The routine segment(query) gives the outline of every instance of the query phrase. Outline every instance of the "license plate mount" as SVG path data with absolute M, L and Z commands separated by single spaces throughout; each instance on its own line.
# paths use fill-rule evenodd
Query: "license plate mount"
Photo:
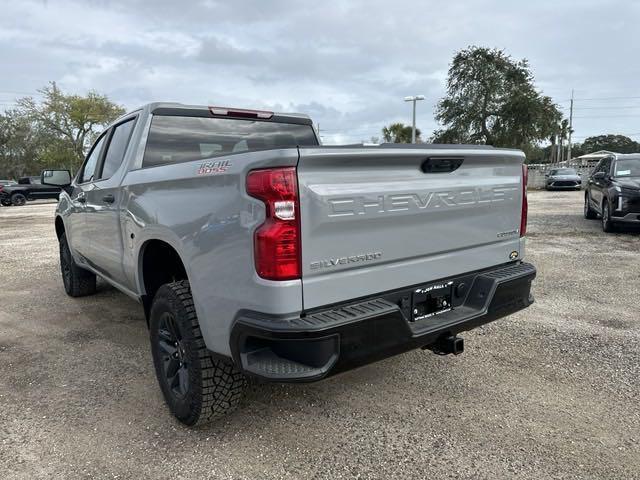
M 423 287 L 415 288 L 412 294 L 411 322 L 415 322 L 436 316 L 452 310 L 451 302 L 452 296 L 453 282 L 444 282 L 440 283 L 430 284 Z

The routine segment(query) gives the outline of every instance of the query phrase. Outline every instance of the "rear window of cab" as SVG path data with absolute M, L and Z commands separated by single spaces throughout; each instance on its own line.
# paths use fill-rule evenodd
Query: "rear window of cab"
M 152 120 L 144 155 L 143 168 L 210 158 L 243 152 L 270 149 L 304 146 L 318 146 L 317 139 L 311 125 L 292 124 L 269 121 L 238 119 L 155 115 Z

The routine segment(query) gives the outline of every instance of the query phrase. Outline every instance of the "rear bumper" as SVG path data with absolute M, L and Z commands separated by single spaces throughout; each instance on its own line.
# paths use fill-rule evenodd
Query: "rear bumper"
M 423 285 L 383 294 L 353 302 L 315 310 L 295 318 L 276 317 L 249 311 L 242 312 L 235 322 L 232 331 L 230 346 L 235 363 L 246 373 L 264 380 L 285 382 L 312 381 L 417 348 L 432 345 L 441 338 L 469 330 L 528 307 L 533 301 L 530 291 L 532 281 L 536 274 L 535 266 L 525 263 L 513 263 L 499 267 L 441 280 L 432 283 L 452 283 L 452 310 L 422 320 L 410 321 L 412 296 L 415 288 Z

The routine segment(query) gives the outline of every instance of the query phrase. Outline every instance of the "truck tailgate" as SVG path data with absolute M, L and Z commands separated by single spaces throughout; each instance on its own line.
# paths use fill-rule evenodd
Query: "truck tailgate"
M 422 148 L 361 147 L 355 148 L 337 147 L 301 148 L 298 168 L 302 237 L 302 275 L 304 308 L 308 309 L 440 279 L 509 262 L 520 256 L 520 224 L 522 200 L 522 166 L 524 155 L 521 151 L 478 147 L 470 148 L 426 146 Z

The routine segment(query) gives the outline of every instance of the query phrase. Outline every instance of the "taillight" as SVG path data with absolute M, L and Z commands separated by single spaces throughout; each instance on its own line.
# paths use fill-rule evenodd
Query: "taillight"
M 297 177 L 295 167 L 255 170 L 248 173 L 246 185 L 248 194 L 263 201 L 266 208 L 266 218 L 263 224 L 256 229 L 254 236 L 254 246 L 255 268 L 260 277 L 272 280 L 284 280 L 297 279 L 301 277 L 300 240 L 300 226 Z
M 526 234 L 527 222 L 528 210 L 527 191 L 528 171 L 527 167 L 524 163 L 522 166 L 522 201 L 521 216 L 520 233 L 520 237 L 524 237 Z

